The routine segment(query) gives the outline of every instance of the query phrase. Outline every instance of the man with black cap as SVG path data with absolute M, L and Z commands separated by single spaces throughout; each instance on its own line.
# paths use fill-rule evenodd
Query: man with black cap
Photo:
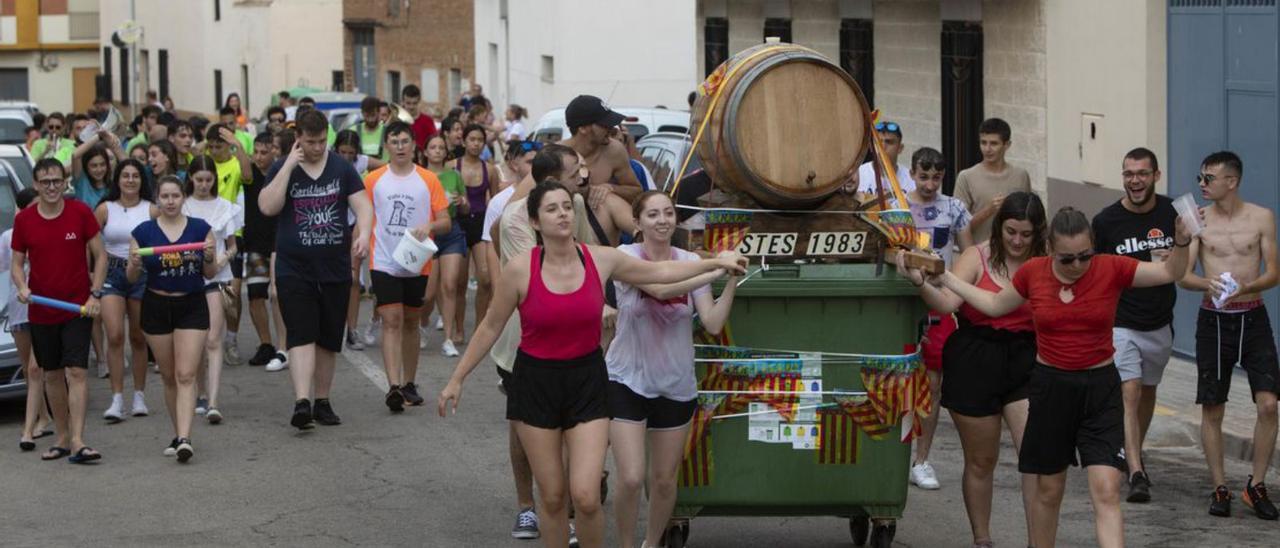
M 630 165 L 628 152 L 620 142 L 610 138 L 610 130 L 625 121 L 625 116 L 610 109 L 607 104 L 598 97 L 587 95 L 579 95 L 570 102 L 565 111 L 565 120 L 572 136 L 561 143 L 572 148 L 582 156 L 588 169 L 591 188 L 588 203 L 594 210 L 603 203 L 610 192 L 616 193 L 630 204 L 643 190 Z

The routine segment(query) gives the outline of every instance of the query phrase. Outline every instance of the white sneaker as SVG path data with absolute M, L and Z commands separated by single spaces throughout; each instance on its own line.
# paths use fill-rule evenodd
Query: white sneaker
M 265 366 L 265 370 L 269 372 L 277 372 L 288 368 L 288 359 L 286 354 L 282 352 L 277 352 L 270 362 Z
M 442 344 L 441 350 L 443 355 L 447 357 L 456 357 L 460 355 L 460 354 L 453 342 L 450 340 L 446 339 Z
M 427 346 L 428 334 L 428 330 L 424 327 L 420 326 L 418 330 L 419 332 L 419 343 L 418 345 L 420 350 L 424 350 Z
M 104 412 L 103 417 L 106 420 L 111 423 L 117 423 L 124 420 L 123 411 L 123 398 L 122 394 L 117 393 L 112 396 L 112 402 L 108 409 Z
M 224 360 L 228 365 L 240 365 L 242 362 L 241 356 L 239 352 L 238 345 L 235 341 L 225 341 Z
M 437 316 L 436 319 L 435 329 L 438 331 L 444 331 L 444 324 L 442 316 Z
M 196 401 L 196 405 L 194 411 L 196 415 L 203 416 L 206 414 L 209 408 L 209 405 L 207 397 L 198 397 Z
M 918 487 L 927 490 L 936 490 L 940 488 L 934 469 L 927 461 L 920 464 L 912 466 L 910 472 L 910 482 Z
M 97 375 L 99 379 L 104 379 L 109 377 L 109 367 L 105 361 L 97 361 Z
M 145 403 L 144 394 L 142 391 L 134 391 L 132 406 L 130 413 L 131 416 L 139 417 L 146 416 L 150 413 Z
M 570 548 L 579 548 L 579 539 L 577 538 L 575 525 L 571 522 L 569 525 L 569 544 Z
M 377 340 L 381 325 L 381 321 L 371 321 L 363 331 L 364 343 L 368 346 L 372 346 L 377 344 Z

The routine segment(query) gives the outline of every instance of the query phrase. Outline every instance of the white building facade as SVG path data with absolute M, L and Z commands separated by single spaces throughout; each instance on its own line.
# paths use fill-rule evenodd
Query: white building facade
M 650 107 L 661 105 L 674 109 L 687 109 L 687 96 L 701 80 L 697 73 L 695 3 L 688 0 L 542 0 L 538 1 L 475 0 L 475 79 L 483 85 L 485 95 L 500 109 L 513 102 L 527 108 L 532 122 L 548 110 L 562 107 L 579 94 L 597 95 L 615 106 Z
M 260 116 L 276 92 L 299 85 L 332 90 L 335 80 L 341 89 L 343 65 L 342 0 L 220 0 L 197 2 L 165 0 L 136 0 L 136 20 L 143 28 L 143 37 L 136 43 L 138 75 L 137 94 L 132 93 L 129 70 L 129 53 L 110 44 L 112 32 L 129 17 L 130 0 L 101 0 L 101 27 L 104 73 L 111 75 L 113 98 L 124 104 L 130 101 L 124 92 L 142 102 L 148 89 L 172 98 L 178 111 L 214 114 L 230 93 L 239 93 L 250 116 Z

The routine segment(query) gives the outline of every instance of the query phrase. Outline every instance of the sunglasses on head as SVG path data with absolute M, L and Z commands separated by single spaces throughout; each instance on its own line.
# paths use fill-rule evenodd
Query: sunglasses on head
M 1059 263 L 1063 265 L 1070 265 L 1078 261 L 1082 263 L 1085 263 L 1090 261 L 1096 253 L 1091 251 L 1075 254 L 1057 254 L 1056 257 Z
M 877 131 L 900 132 L 900 129 L 899 125 L 893 122 L 880 122 L 875 125 L 875 130 Z
M 544 145 L 542 143 L 534 141 L 521 141 L 517 146 L 521 152 L 540 151 Z

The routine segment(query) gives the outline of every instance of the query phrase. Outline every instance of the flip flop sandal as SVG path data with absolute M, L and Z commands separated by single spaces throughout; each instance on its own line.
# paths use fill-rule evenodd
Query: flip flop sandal
M 95 452 L 90 454 L 89 451 L 95 451 L 86 445 L 75 452 L 76 453 L 68 458 L 69 462 L 76 464 L 86 464 L 101 459 L 101 454 Z
M 46 429 L 33 436 L 33 439 L 38 439 L 54 435 L 54 430 L 50 429 Z
M 41 455 L 41 459 L 47 461 L 57 460 L 67 456 L 71 453 L 69 449 L 55 446 L 56 447 L 50 447 L 48 451 Z
M 33 450 L 37 447 L 34 441 L 26 440 L 20 440 L 20 447 L 21 451 L 28 452 Z

